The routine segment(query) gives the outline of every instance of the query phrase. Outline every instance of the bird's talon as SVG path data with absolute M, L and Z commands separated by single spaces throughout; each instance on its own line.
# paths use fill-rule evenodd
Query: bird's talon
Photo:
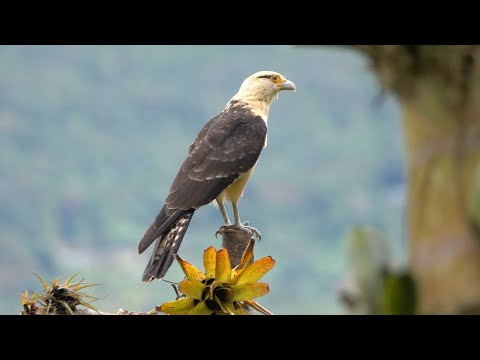
M 257 235 L 258 241 L 260 241 L 262 236 L 261 236 L 260 232 L 255 229 L 255 230 L 252 231 L 254 235 L 255 233 L 256 237 Z
M 261 238 L 261 234 L 256 228 L 248 226 L 249 222 L 247 221 L 240 224 L 241 225 L 230 224 L 221 226 L 217 231 L 216 230 L 215 236 L 217 239 L 219 234 L 223 236 L 230 229 L 243 231 L 247 230 L 251 232 L 252 236 L 253 236 L 257 237 L 260 242 Z
M 218 236 L 219 234 L 222 235 L 224 234 L 224 229 L 218 229 L 215 234 L 215 236 L 218 240 Z
M 254 234 L 258 239 L 260 242 L 261 238 L 261 234 L 256 228 L 248 226 L 245 226 L 246 223 L 248 224 L 248 221 L 243 223 L 244 226 L 242 227 L 245 228 L 251 231 L 253 236 Z
M 230 228 L 234 225 L 228 224 L 224 224 L 226 225 L 223 225 L 216 231 L 215 236 L 217 239 L 219 234 L 223 236 L 228 229 L 229 228 Z

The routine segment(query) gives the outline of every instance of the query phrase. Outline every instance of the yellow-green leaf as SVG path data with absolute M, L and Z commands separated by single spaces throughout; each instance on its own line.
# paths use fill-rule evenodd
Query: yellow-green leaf
M 188 262 L 186 261 L 178 255 L 176 255 L 176 258 L 186 276 L 188 280 L 199 281 L 201 281 L 205 279 L 205 274 L 204 274 L 194 266 Z
M 258 297 L 263 296 L 269 293 L 269 288 L 268 284 L 264 283 L 254 283 L 256 284 L 251 284 L 233 285 L 231 288 L 233 292 L 232 301 L 244 301 L 252 299 Z
M 54 289 L 58 287 L 60 282 L 60 277 L 58 277 L 54 279 L 52 283 L 52 281 L 49 282 L 52 284 L 52 288 Z
M 34 297 L 39 301 L 43 301 L 45 304 L 47 301 L 46 296 L 38 293 L 36 292 L 34 292 L 32 296 L 32 298 Z
M 210 309 L 209 309 L 206 304 L 205 301 L 202 301 L 198 303 L 195 308 L 188 312 L 188 315 L 210 315 L 215 311 Z
M 177 315 L 186 314 L 190 311 L 195 307 L 195 303 L 193 298 L 187 297 L 188 298 L 184 298 L 177 300 L 167 302 L 161 305 L 160 310 L 164 313 L 173 315 Z
M 234 279 L 233 283 L 240 285 L 243 284 L 255 283 L 274 267 L 276 261 L 270 256 L 268 256 L 263 258 L 256 261 L 246 268 L 239 276 Z
M 79 299 L 79 303 L 85 307 L 86 307 L 98 313 L 100 312 L 94 307 L 94 306 L 89 303 Z
M 49 288 L 48 284 L 42 279 L 44 278 L 41 278 L 38 274 L 34 273 L 34 275 L 38 278 L 42 285 L 45 291 L 47 291 Z
M 216 281 L 223 283 L 229 283 L 231 279 L 231 267 L 229 258 L 227 250 L 223 248 L 218 250 L 216 256 L 216 262 L 215 277 Z
M 76 274 L 71 275 L 64 283 L 63 286 L 68 286 L 70 282 L 78 273 Z
M 183 294 L 187 296 L 198 300 L 202 300 L 202 296 L 206 287 L 203 283 L 186 279 L 182 281 L 181 281 L 178 286 L 178 290 Z
M 90 287 L 97 286 L 101 284 L 84 284 L 82 285 L 76 285 L 74 290 L 77 291 Z
M 50 308 L 52 307 L 52 303 L 50 301 L 46 307 L 45 312 L 47 315 L 50 314 Z
M 26 292 L 22 294 L 23 293 L 18 294 L 18 296 L 22 305 L 23 305 L 27 302 L 29 298 L 28 295 L 28 291 L 24 291 Z
M 70 307 L 67 303 L 68 302 L 62 301 L 60 301 L 60 303 L 65 309 L 68 313 L 70 315 L 74 315 L 74 313 Z
M 204 250 L 204 254 L 203 258 L 204 264 L 206 279 L 215 278 L 216 258 L 216 251 L 214 247 L 210 245 L 210 247 Z
M 232 271 L 232 279 L 234 279 L 242 273 L 247 267 L 253 255 L 253 250 L 255 242 L 254 238 L 251 238 L 242 256 L 242 258 L 240 262 Z

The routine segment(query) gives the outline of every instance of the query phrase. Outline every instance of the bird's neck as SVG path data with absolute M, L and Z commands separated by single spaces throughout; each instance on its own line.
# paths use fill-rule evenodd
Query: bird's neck
M 261 116 L 264 121 L 267 122 L 270 106 L 274 99 L 276 95 L 270 96 L 246 96 L 240 92 L 233 97 L 227 105 L 227 109 L 232 102 L 237 101 L 246 104 L 247 108 L 248 106 L 254 114 Z

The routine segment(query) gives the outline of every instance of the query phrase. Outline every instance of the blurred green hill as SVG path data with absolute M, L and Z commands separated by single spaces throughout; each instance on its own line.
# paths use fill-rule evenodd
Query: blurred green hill
M 343 313 L 335 294 L 345 275 L 344 239 L 352 224 L 367 223 L 382 228 L 395 243 L 396 254 L 401 256 L 405 180 L 398 105 L 387 95 L 382 102 L 374 102 L 380 91 L 362 56 L 345 49 L 330 47 L 256 46 L 0 46 L 0 313 L 10 314 L 19 312 L 18 291 L 39 289 L 32 271 L 46 278 L 78 273 L 88 281 L 103 284 L 91 292 L 104 298 L 97 307 L 111 312 L 121 307 L 130 310 L 146 310 L 175 296 L 168 283 L 143 284 L 140 278 L 150 254 L 137 255 L 138 241 L 159 210 L 188 147 L 203 124 L 221 110 L 247 76 L 259 70 L 277 70 L 295 83 L 298 91 L 281 94 L 270 110 L 268 143 L 240 204 L 240 215 L 263 233 L 263 239 L 255 248 L 257 259 L 270 254 L 278 264 L 265 278 L 272 292 L 259 302 L 277 314 L 320 314 Z M 220 246 L 214 235 L 222 220 L 218 210 L 208 206 L 196 212 L 180 250 L 181 257 L 201 267 L 203 250 L 210 245 Z M 175 263 L 167 275 L 167 280 L 178 281 L 183 274 Z

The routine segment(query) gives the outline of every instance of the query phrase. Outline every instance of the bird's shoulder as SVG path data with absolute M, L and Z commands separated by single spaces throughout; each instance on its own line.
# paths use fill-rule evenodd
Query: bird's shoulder
M 252 111 L 248 104 L 237 100 L 231 100 L 224 110 L 208 121 L 200 131 L 194 141 L 189 148 L 189 153 L 195 152 L 202 145 L 207 142 L 210 147 L 218 147 L 223 145 L 230 137 L 239 138 L 244 140 L 248 137 L 258 137 L 260 141 L 266 136 L 267 128 L 265 121 L 262 117 Z

